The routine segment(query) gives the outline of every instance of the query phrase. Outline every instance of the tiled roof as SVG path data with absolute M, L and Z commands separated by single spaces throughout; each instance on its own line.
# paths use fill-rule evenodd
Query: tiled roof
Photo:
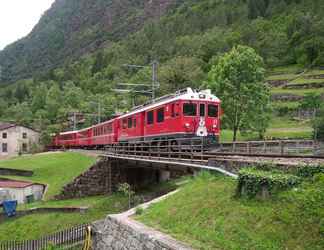
M 22 181 L 8 180 L 0 180 L 0 188 L 23 188 L 33 185 L 33 183 L 31 182 Z
M 3 130 L 16 126 L 15 124 L 9 123 L 1 123 L 0 121 L 0 131 Z

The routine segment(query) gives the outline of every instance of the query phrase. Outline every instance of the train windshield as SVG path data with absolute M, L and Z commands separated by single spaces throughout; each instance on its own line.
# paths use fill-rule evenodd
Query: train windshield
M 216 117 L 214 118 L 218 117 L 218 106 L 210 104 L 209 106 L 208 104 L 208 116 L 211 117 Z
M 196 116 L 197 114 L 197 104 L 191 103 L 187 103 L 183 104 L 183 114 L 186 116 Z

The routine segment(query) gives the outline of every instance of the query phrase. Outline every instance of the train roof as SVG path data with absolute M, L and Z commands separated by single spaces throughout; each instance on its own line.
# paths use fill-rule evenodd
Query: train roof
M 71 131 L 63 132 L 59 133 L 59 135 L 67 135 L 74 134 L 78 132 L 76 129 L 75 131 Z
M 219 98 L 214 95 L 211 94 L 211 90 L 200 90 L 202 91 L 193 90 L 190 88 L 186 88 L 188 89 L 181 90 L 176 92 L 176 93 L 169 95 L 163 96 L 159 98 L 142 105 L 133 108 L 131 111 L 120 116 L 117 118 L 124 118 L 142 111 L 153 109 L 155 108 L 173 101 L 182 100 L 202 101 L 203 100 L 208 101 L 212 101 L 217 103 L 221 102 Z

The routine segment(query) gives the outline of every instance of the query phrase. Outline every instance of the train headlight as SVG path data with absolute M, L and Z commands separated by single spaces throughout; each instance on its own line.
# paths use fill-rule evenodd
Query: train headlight
M 189 123 L 185 123 L 185 127 L 188 128 L 190 127 L 190 124 Z

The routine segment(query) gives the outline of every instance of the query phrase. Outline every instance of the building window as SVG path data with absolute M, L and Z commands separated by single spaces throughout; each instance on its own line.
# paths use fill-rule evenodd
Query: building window
M 187 103 L 183 104 L 183 114 L 186 116 L 196 116 L 197 114 L 197 105 L 192 103 Z
M 205 104 L 200 104 L 200 117 L 204 117 L 205 115 Z
M 24 143 L 22 145 L 22 152 L 26 153 L 27 151 L 27 145 L 28 144 Z
M 157 110 L 157 122 L 159 123 L 164 122 L 164 108 L 161 108 Z
M 27 139 L 27 133 L 24 132 L 22 135 L 22 137 L 23 139 Z
M 8 153 L 8 144 L 7 143 L 3 143 L 2 146 L 2 152 L 6 153 L 7 151 Z
M 211 117 L 218 117 L 218 106 L 214 105 L 210 105 L 212 104 L 208 105 L 208 116 Z
M 154 112 L 153 111 L 149 111 L 148 113 L 147 111 L 147 124 L 149 125 L 154 123 Z
M 5 139 L 7 138 L 7 133 L 2 133 L 2 138 Z

